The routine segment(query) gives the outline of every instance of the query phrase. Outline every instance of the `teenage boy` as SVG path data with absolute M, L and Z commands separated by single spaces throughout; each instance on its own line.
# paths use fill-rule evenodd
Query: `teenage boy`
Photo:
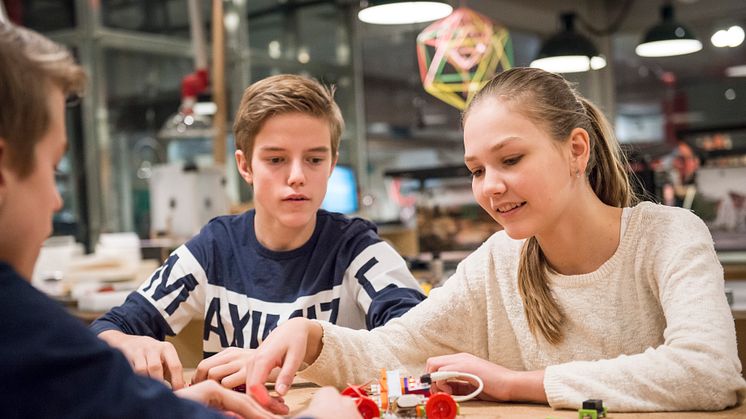
M 218 411 L 207 408 L 202 403 L 249 418 L 277 418 L 250 397 L 208 381 L 173 392 L 161 383 L 134 373 L 121 353 L 106 345 L 56 303 L 31 286 L 28 282 L 41 246 L 52 230 L 52 214 L 63 206 L 55 184 L 55 168 L 64 155 L 67 144 L 65 129 L 65 96 L 82 91 L 85 80 L 85 73 L 73 60 L 68 50 L 35 32 L 0 21 L 0 101 L 3 105 L 0 115 L 0 319 L 0 404 L 3 418 L 224 418 Z M 339 406 L 354 417 L 357 412 L 350 398 L 339 396 L 334 390 L 325 390 L 316 396 L 303 417 L 339 417 Z M 269 405 L 277 412 L 286 413 L 288 408 L 276 400 Z
M 239 379 L 240 359 L 248 356 L 277 325 L 294 316 L 325 320 L 345 327 L 373 329 L 404 313 L 424 299 L 417 283 L 396 251 L 378 237 L 373 223 L 319 209 L 325 195 L 328 179 L 336 163 L 343 122 L 340 111 L 333 99 L 333 92 L 314 80 L 296 75 L 278 75 L 256 82 L 244 91 L 234 127 L 237 149 L 235 156 L 240 175 L 253 189 L 255 209 L 240 215 L 218 217 L 207 224 L 199 234 L 174 251 L 162 266 L 119 306 L 94 322 L 91 327 L 104 340 L 123 351 L 137 371 L 156 378 L 169 380 L 175 389 L 183 387 L 182 366 L 172 345 L 163 341 L 165 336 L 177 333 L 193 318 L 204 318 L 203 349 L 205 359 L 230 347 L 232 348 L 200 363 L 194 380 L 231 378 L 222 384 L 245 382 L 245 376 Z

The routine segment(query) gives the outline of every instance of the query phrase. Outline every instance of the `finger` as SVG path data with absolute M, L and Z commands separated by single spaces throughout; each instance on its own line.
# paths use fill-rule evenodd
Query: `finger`
M 245 394 L 219 387 L 216 391 L 222 401 L 220 408 L 229 411 L 237 413 L 244 417 L 251 418 L 276 418 L 276 416 L 263 408 L 253 399 Z
M 246 364 L 246 374 L 247 372 L 246 382 L 247 388 L 259 384 L 263 386 L 270 372 L 276 365 L 276 361 L 266 355 L 261 354 L 258 355 L 252 360 Z
M 239 361 L 235 361 L 227 364 L 218 365 L 210 369 L 207 374 L 207 378 L 214 381 L 221 382 L 222 379 L 227 376 L 235 373 L 239 371 L 243 368 L 243 364 Z
M 285 395 L 289 389 L 302 362 L 305 354 L 300 351 L 291 348 L 287 353 L 283 364 L 275 382 L 275 390 L 281 395 Z M 270 365 L 268 370 L 266 370 L 265 377 L 268 376 L 274 366 Z
M 132 364 L 133 370 L 137 373 L 141 375 L 148 376 L 147 362 L 144 353 L 139 353 L 132 357 Z
M 429 374 L 429 372 L 437 371 L 441 370 L 444 366 L 452 364 L 456 355 L 453 355 L 446 355 L 428 358 L 426 362 L 426 370 Z
M 457 395 L 464 395 L 469 394 L 474 391 L 476 387 L 468 382 L 458 381 L 448 381 L 447 384 L 452 388 L 452 394 Z
M 160 352 L 151 350 L 151 351 L 146 352 L 145 356 L 147 365 L 147 374 L 152 378 L 164 381 L 163 371 L 163 367 L 161 359 Z
M 198 365 L 192 378 L 192 384 L 200 382 L 208 379 L 208 372 L 213 368 L 224 363 L 221 355 L 223 352 L 219 353 L 214 355 L 201 361 Z
M 440 382 L 433 383 L 431 387 L 431 393 L 434 388 L 436 393 L 439 392 L 450 394 L 453 394 L 453 389 L 449 384 L 444 381 L 440 381 Z
M 246 376 L 245 370 L 242 369 L 230 375 L 226 376 L 220 380 L 221 385 L 227 388 L 234 388 L 245 384 L 247 379 L 247 374 Z
M 289 412 L 289 407 L 285 404 L 283 399 L 280 397 L 271 397 L 269 403 L 264 407 L 276 414 L 283 415 L 287 415 Z
M 185 382 L 183 376 L 183 368 L 178 355 L 175 349 L 172 345 L 167 345 L 161 355 L 163 364 L 166 366 L 165 374 L 173 389 L 177 390 L 185 386 Z
M 284 414 L 289 413 L 289 408 L 284 404 L 284 400 L 280 397 L 274 397 L 270 396 L 265 386 L 261 384 L 256 384 L 248 388 L 248 392 L 262 407 L 275 413 Z

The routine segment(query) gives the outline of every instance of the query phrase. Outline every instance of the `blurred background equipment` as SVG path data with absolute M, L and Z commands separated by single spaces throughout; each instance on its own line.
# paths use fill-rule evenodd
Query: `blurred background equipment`
M 192 237 L 212 218 L 229 213 L 230 202 L 225 190 L 225 176 L 222 170 L 214 167 L 206 167 L 200 168 L 194 164 L 186 164 L 177 163 L 154 166 L 150 178 L 151 226 L 153 237 L 167 237 L 184 241 Z

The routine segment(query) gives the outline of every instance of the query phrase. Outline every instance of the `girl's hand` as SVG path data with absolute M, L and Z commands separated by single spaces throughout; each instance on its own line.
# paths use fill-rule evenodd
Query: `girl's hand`
M 319 323 L 300 317 L 288 320 L 272 331 L 264 342 L 254 352 L 252 356 L 244 361 L 245 377 L 245 382 L 247 389 L 253 388 L 257 385 L 263 386 L 275 367 L 279 367 L 280 371 L 275 382 L 275 389 L 281 396 L 286 394 L 292 383 L 295 375 L 303 362 L 310 364 L 316 360 L 321 350 L 321 340 L 323 331 Z
M 426 364 L 427 373 L 438 371 L 449 371 L 469 373 L 480 377 L 484 383 L 484 389 L 478 398 L 490 401 L 526 401 L 546 403 L 547 401 L 543 386 L 543 370 L 526 372 L 522 371 L 514 371 L 467 353 L 455 354 L 429 358 Z M 435 392 L 441 391 L 450 394 L 464 395 L 469 393 L 477 388 L 477 383 L 461 382 L 445 382 L 441 381 L 433 383 L 432 388 Z

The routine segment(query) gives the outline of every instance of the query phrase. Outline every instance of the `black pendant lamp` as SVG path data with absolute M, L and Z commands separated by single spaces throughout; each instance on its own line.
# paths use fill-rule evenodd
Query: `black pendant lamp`
M 531 62 L 530 66 L 557 73 L 565 73 L 589 71 L 606 67 L 606 60 L 599 53 L 595 45 L 586 37 L 576 31 L 574 27 L 575 13 L 564 13 L 560 16 L 563 28 L 559 33 L 546 40 L 542 45 L 536 59 Z
M 451 5 L 444 1 L 433 0 L 429 1 L 407 1 L 385 0 L 363 0 L 361 3 L 361 9 L 358 14 L 358 18 L 365 23 L 388 25 L 397 24 L 408 24 L 426 22 L 443 18 L 449 15 L 453 9 Z
M 674 20 L 674 12 L 672 4 L 665 4 L 661 9 L 661 22 L 649 29 L 642 41 L 635 49 L 636 54 L 645 57 L 657 57 L 683 55 L 696 52 L 702 49 L 702 44 L 694 35 L 690 30 L 678 22 Z

